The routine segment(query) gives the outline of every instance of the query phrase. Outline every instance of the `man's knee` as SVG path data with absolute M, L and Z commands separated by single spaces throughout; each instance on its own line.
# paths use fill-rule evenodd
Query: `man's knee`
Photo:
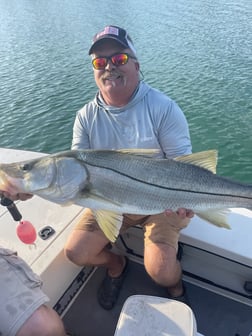
M 92 265 L 96 257 L 101 251 L 103 247 L 103 246 L 95 248 L 96 244 L 95 242 L 91 243 L 81 240 L 79 241 L 75 243 L 77 244 L 66 244 L 64 248 L 64 253 L 67 258 L 72 262 L 77 265 L 80 266 Z M 92 242 L 91 238 L 89 242 Z
M 83 266 L 89 263 L 89 243 L 88 239 L 89 233 L 81 230 L 74 230 L 71 234 L 66 243 L 64 247 L 64 253 L 67 259 L 68 259 L 75 264 L 79 266 Z
M 70 261 L 79 266 L 81 266 L 97 264 L 97 259 L 108 243 L 108 241 L 101 230 L 91 231 L 78 230 L 74 230 L 71 234 L 66 244 L 65 243 L 64 251 L 65 255 Z
M 83 266 L 88 263 L 88 261 L 83 252 L 78 250 L 77 248 L 71 247 L 70 247 L 66 245 L 64 248 L 64 253 L 67 259 L 71 261 L 73 263 L 79 266 Z

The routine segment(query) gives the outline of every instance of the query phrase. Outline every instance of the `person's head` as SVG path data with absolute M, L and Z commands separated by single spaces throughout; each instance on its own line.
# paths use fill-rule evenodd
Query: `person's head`
M 125 30 L 116 26 L 106 26 L 103 30 L 95 35 L 93 39 L 93 42 L 89 50 L 89 55 L 91 55 L 95 81 L 106 103 L 115 106 L 122 106 L 128 103 L 139 82 L 139 71 L 140 67 L 136 56 L 136 52 L 133 43 L 131 39 Z

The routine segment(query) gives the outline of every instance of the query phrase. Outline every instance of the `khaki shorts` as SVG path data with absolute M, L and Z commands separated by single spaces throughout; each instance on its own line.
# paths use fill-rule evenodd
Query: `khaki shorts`
M 175 213 L 169 216 L 167 216 L 163 213 L 159 214 L 146 216 L 138 215 L 124 214 L 122 226 L 119 233 L 122 233 L 132 226 L 139 225 L 143 227 L 144 233 L 144 242 L 145 246 L 150 243 L 159 243 L 166 244 L 173 247 L 177 250 L 178 248 L 178 242 L 180 230 L 186 227 L 189 223 L 189 219 L 181 220 Z M 79 230 L 90 231 L 94 231 L 101 230 L 90 209 L 85 209 L 81 218 L 75 227 L 75 229 Z
M 41 280 L 30 268 L 23 260 L 16 255 L 16 253 L 10 250 L 0 247 L 0 305 L 0 335 L 7 336 L 14 336 L 29 317 L 43 304 L 49 301 L 48 297 L 41 291 Z

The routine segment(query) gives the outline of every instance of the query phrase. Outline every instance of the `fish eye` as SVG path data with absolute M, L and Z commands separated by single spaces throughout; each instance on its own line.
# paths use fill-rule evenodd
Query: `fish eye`
M 28 163 L 24 163 L 26 164 L 20 165 L 20 170 L 25 171 L 29 171 L 31 169 L 31 165 Z

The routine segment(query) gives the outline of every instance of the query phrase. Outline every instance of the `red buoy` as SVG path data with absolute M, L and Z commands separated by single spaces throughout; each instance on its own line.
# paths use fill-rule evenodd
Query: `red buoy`
M 21 221 L 20 221 L 16 228 L 16 231 L 17 235 L 22 242 L 26 244 L 32 244 L 35 242 L 37 235 L 36 231 L 34 227 L 29 221 L 25 220 Z

